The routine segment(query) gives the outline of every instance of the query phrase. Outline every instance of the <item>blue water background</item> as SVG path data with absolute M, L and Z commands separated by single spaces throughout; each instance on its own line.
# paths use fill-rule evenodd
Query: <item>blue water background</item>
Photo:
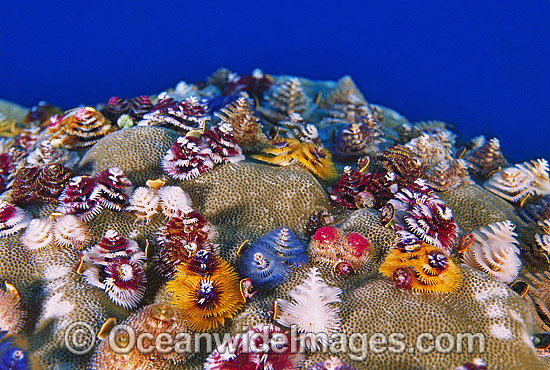
M 499 137 L 506 157 L 513 162 L 542 157 L 550 159 L 548 143 L 550 130 L 550 0 L 483 1 L 411 0 L 387 1 L 234 1 L 25 1 L 5 0 L 0 8 L 0 97 L 30 106 L 43 99 L 67 109 L 85 103 L 105 102 L 112 95 L 127 97 L 158 92 L 183 80 L 190 82 L 204 79 L 220 66 L 246 75 L 258 66 L 267 73 L 299 75 L 314 79 L 336 79 L 348 73 L 352 76 L 369 101 L 393 107 L 411 120 L 440 119 L 454 124 L 463 139 L 480 134 Z

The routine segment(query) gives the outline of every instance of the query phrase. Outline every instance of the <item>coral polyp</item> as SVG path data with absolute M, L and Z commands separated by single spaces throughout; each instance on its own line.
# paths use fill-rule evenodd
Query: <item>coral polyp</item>
M 127 204 L 129 197 L 133 190 L 132 184 L 119 167 L 112 167 L 94 176 L 97 184 L 97 188 L 99 204 L 104 208 L 118 211 L 122 211 Z
M 291 349 L 297 347 L 296 339 L 291 337 L 289 334 L 273 324 L 267 325 L 258 325 L 252 328 L 249 332 L 253 341 L 252 348 L 263 349 L 263 354 L 253 353 L 252 360 L 258 368 L 278 370 L 294 370 L 300 368 L 305 356 L 301 353 L 297 353 Z M 274 345 L 275 341 L 281 343 L 278 346 Z
M 223 95 L 229 95 L 244 91 L 250 95 L 255 97 L 262 98 L 264 92 L 268 90 L 274 81 L 272 76 L 264 73 L 261 69 L 256 69 L 249 75 L 242 76 L 235 73 L 231 73 L 227 70 L 222 68 L 215 72 L 213 76 L 209 80 L 210 82 L 219 86 Z M 221 79 L 223 81 L 222 85 L 217 81 Z
M 518 247 L 517 235 L 514 231 L 515 227 L 509 220 L 506 221 L 493 223 L 472 232 L 474 239 L 471 246 L 464 252 L 463 257 L 465 262 L 470 266 L 485 272 L 493 276 L 500 281 L 507 283 L 513 282 L 518 275 L 520 268 L 522 264 L 519 258 L 520 251 Z
M 317 145 L 322 145 L 317 127 L 314 124 L 306 123 L 303 118 L 299 113 L 294 112 L 288 115 L 287 119 L 279 122 L 275 128 L 277 133 L 285 136 L 288 138 L 296 139 L 303 143 L 311 143 Z
M 393 270 L 391 277 L 393 282 L 397 288 L 406 289 L 410 289 L 414 283 L 418 284 L 417 280 L 412 269 L 408 267 L 398 267 Z
M 136 122 L 142 119 L 144 115 L 150 112 L 154 108 L 150 100 L 147 96 L 139 96 L 128 100 L 113 96 L 108 101 L 101 111 L 105 117 L 113 123 L 118 121 L 122 116 L 127 115 L 132 120 Z
M 36 147 L 25 159 L 26 163 L 31 166 L 45 166 L 51 164 L 65 165 L 69 168 L 73 168 L 75 163 L 78 158 L 76 155 L 63 148 L 54 148 L 50 141 L 46 140 L 42 140 Z
M 253 155 L 252 158 L 281 166 L 287 166 L 293 163 L 298 163 L 315 175 L 322 179 L 334 179 L 337 175 L 336 170 L 332 161 L 332 155 L 324 148 L 319 147 L 314 144 L 306 143 L 301 143 L 295 139 L 279 139 L 270 141 L 268 146 L 262 150 L 266 154 L 261 154 Z
M 204 133 L 203 137 L 210 147 L 212 152 L 210 156 L 215 163 L 223 164 L 224 163 L 233 163 L 244 160 L 245 158 L 242 154 L 242 150 L 238 145 L 234 135 L 232 126 L 226 122 L 213 127 Z
M 280 324 L 287 327 L 295 324 L 299 333 L 325 333 L 327 337 L 316 337 L 320 342 L 309 342 L 307 346 L 310 348 L 318 349 L 321 344 L 327 344 L 328 336 L 338 330 L 340 326 L 339 305 L 341 301 L 340 294 L 342 293 L 340 288 L 328 286 L 320 275 L 316 268 L 312 268 L 307 273 L 301 284 L 287 294 L 291 299 L 291 301 L 280 299 L 276 301 L 280 310 L 280 315 L 274 319 Z
M 331 199 L 343 206 L 347 208 L 356 208 L 355 199 L 359 193 L 361 193 L 367 186 L 368 178 L 362 173 L 356 170 L 353 170 L 351 166 L 345 166 L 342 175 L 332 187 L 330 194 L 331 194 Z
M 240 308 L 243 302 L 239 287 L 238 278 L 232 267 L 227 264 L 223 264 L 211 275 L 202 276 L 198 275 L 191 275 L 185 272 L 178 271 L 173 279 L 168 282 L 165 289 L 173 296 L 172 302 L 178 309 L 182 310 L 182 314 L 187 321 L 192 330 L 200 332 L 205 332 L 215 328 L 223 324 L 228 319 L 233 317 Z
M 550 194 L 550 183 L 548 162 L 544 159 L 538 159 L 511 167 L 506 168 L 499 171 L 490 177 L 483 185 L 487 189 L 506 200 L 513 203 L 522 203 L 528 196 L 537 195 L 545 195 Z
M 105 275 L 102 288 L 106 291 L 110 299 L 121 306 L 129 308 L 136 307 L 143 297 L 145 289 L 146 277 L 144 271 L 139 263 L 134 261 L 129 257 L 115 257 L 107 262 L 103 271 Z
M 65 215 L 56 219 L 52 230 L 55 242 L 60 248 L 69 248 L 67 247 L 81 248 L 87 244 L 90 238 L 86 224 L 73 215 Z
M 322 179 L 331 180 L 337 177 L 337 173 L 332 160 L 332 156 L 329 151 L 314 144 L 305 143 L 297 152 L 295 156 L 299 164 L 315 175 Z
M 410 211 L 404 218 L 406 224 L 411 232 L 421 239 L 437 247 L 443 248 L 448 251 L 454 247 L 457 240 L 458 232 L 458 228 L 454 219 L 451 209 L 445 206 L 444 202 L 435 200 L 429 201 L 423 204 L 415 204 Z
M 136 122 L 142 119 L 144 115 L 152 110 L 153 106 L 149 98 L 149 97 L 143 95 L 130 99 L 129 104 L 129 114 L 132 119 Z
M 241 337 L 230 337 L 211 353 L 206 359 L 204 366 L 204 370 L 256 370 L 258 365 L 258 364 L 253 361 L 253 357 L 246 347 L 246 344 Z M 230 354 L 226 353 L 231 350 Z
M 246 248 L 240 253 L 239 266 L 239 271 L 242 277 L 249 279 L 253 286 L 260 289 L 264 288 L 269 289 L 276 287 L 286 280 L 290 271 L 290 266 L 297 266 L 307 263 L 308 259 L 305 247 L 291 230 L 285 227 L 281 227 L 273 230 L 262 236 L 256 241 Z
M 160 200 L 155 190 L 151 188 L 145 187 L 138 187 L 130 196 L 128 201 L 130 205 L 125 210 L 131 211 L 135 211 L 136 217 L 136 222 L 142 222 L 146 223 L 152 219 L 158 212 Z
M 64 214 L 73 214 L 80 218 L 84 221 L 88 221 L 101 212 L 102 208 L 99 199 L 100 194 L 96 186 L 97 183 L 94 177 L 86 176 L 76 176 L 69 181 L 68 185 L 59 196 L 58 200 L 59 202 L 58 211 Z
M 130 181 L 118 167 L 112 167 L 93 176 L 78 176 L 74 177 L 70 180 L 68 185 L 61 193 L 58 199 L 59 205 L 56 211 L 66 214 L 74 215 L 86 222 L 91 220 L 96 216 L 101 213 L 102 209 L 108 209 L 116 211 L 121 211 L 126 207 L 129 197 L 133 190 L 133 188 Z
M 366 238 L 360 234 L 355 232 L 345 233 L 341 230 L 335 227 L 321 227 L 316 231 L 311 240 L 308 249 L 313 261 L 318 263 L 330 265 L 336 274 L 344 277 L 354 273 L 364 270 L 372 258 L 370 244 Z
M 506 165 L 507 162 L 503 155 L 501 148 L 499 138 L 494 137 L 488 141 L 485 141 L 480 147 L 473 149 L 467 153 L 464 157 L 465 160 L 470 163 L 469 172 L 475 177 L 486 181 L 488 175 L 495 171 L 499 170 Z
M 322 243 L 325 244 L 336 242 L 339 232 L 335 227 L 328 226 L 324 226 L 316 230 L 312 238 L 312 239 Z
M 298 140 L 294 139 L 286 139 L 278 139 L 270 140 L 267 147 L 262 150 L 263 154 L 257 155 L 253 155 L 252 158 L 274 164 L 282 166 L 286 166 L 292 164 L 296 159 L 296 154 L 301 148 L 301 144 Z
M 264 325 L 258 325 L 250 329 L 245 335 L 251 339 L 250 343 L 241 336 L 237 335 L 229 338 L 224 342 L 208 356 L 204 365 L 204 370 L 237 370 L 242 369 L 247 370 L 262 369 L 285 370 L 294 370 L 300 367 L 304 359 L 304 355 L 288 349 L 297 347 L 296 339 L 290 337 L 289 334 L 272 324 L 266 324 Z M 274 345 L 275 342 L 279 342 L 284 343 L 281 349 Z
M 12 334 L 15 334 L 20 332 L 25 324 L 27 316 L 26 312 L 22 310 L 21 303 L 21 298 L 16 288 L 12 285 L 6 282 L 5 285 L 5 291 L 0 289 L 0 327 L 4 330 Z
M 29 227 L 22 236 L 20 240 L 23 245 L 30 250 L 40 250 L 52 245 L 54 241 L 52 230 L 53 225 L 50 219 L 34 219 L 29 222 Z
M 22 347 L 22 341 L 15 336 L 11 336 L 7 331 L 0 331 L 0 365 L 3 369 L 10 370 L 27 370 L 31 368 L 31 362 L 26 351 Z
M 385 170 L 394 174 L 396 180 L 401 186 L 405 186 L 415 181 L 423 176 L 422 163 L 413 151 L 407 147 L 399 145 L 396 145 L 376 154 L 375 159 Z
M 438 191 L 444 191 L 455 188 L 462 184 L 467 184 L 472 183 L 469 177 L 467 169 L 467 165 L 465 161 L 460 159 L 452 159 L 450 160 L 446 159 L 433 165 L 424 166 L 424 178 L 429 186 Z
M 267 138 L 263 132 L 259 117 L 256 116 L 248 101 L 249 97 L 247 93 L 241 92 L 240 97 L 234 102 L 221 109 L 214 115 L 223 121 L 231 124 L 237 144 L 245 151 L 255 150 L 263 146 L 267 140 Z
M 166 241 L 161 241 L 161 245 L 159 253 L 159 259 L 163 267 L 164 272 L 170 277 L 172 277 L 177 266 L 192 259 L 197 252 L 202 251 L 213 251 L 213 244 L 207 239 L 207 234 L 199 231 L 191 231 L 193 232 L 183 233 L 176 237 L 171 237 Z
M 283 259 L 269 244 L 258 241 L 243 252 L 240 258 L 240 275 L 250 279 L 254 287 L 261 289 L 266 288 L 268 289 L 273 288 L 283 282 L 287 277 L 289 272 L 289 268 L 285 263 Z
M 321 126 L 340 124 L 356 123 L 362 116 L 374 115 L 374 111 L 370 105 L 365 101 L 363 97 L 359 95 L 354 91 L 348 91 L 348 92 L 334 95 L 333 102 L 327 111 L 326 116 L 320 123 Z
M 172 277 L 177 267 L 181 264 L 190 260 L 198 251 L 205 250 L 211 252 L 215 249 L 211 241 L 213 230 L 211 226 L 204 218 L 201 214 L 189 208 L 185 212 L 179 211 L 162 226 L 157 230 L 157 237 L 160 247 L 158 257 L 160 264 L 160 268 L 170 277 Z
M 30 221 L 30 219 L 26 212 L 20 208 L 16 207 L 12 204 L 4 201 L 0 201 L 0 237 L 6 237 L 15 234 L 26 227 Z
M 92 145 L 98 140 L 112 131 L 111 123 L 99 112 L 91 107 L 85 107 L 81 108 L 77 108 L 67 111 L 61 116 L 55 115 L 51 117 L 47 133 L 51 133 L 51 139 L 53 146 L 58 145 L 67 148 L 87 147 Z
M 197 177 L 204 173 L 209 171 L 213 168 L 214 164 L 211 158 L 212 152 L 211 148 L 207 144 L 202 143 L 201 139 L 194 136 L 179 137 L 176 142 L 163 158 L 162 167 L 165 173 L 169 176 L 177 180 L 189 180 Z
M 159 188 L 157 193 L 160 200 L 161 207 L 164 214 L 169 217 L 176 216 L 178 212 L 182 212 L 187 213 L 191 208 L 192 203 L 190 198 L 188 194 L 183 191 L 180 187 L 174 186 L 163 186 Z
M 226 263 L 215 255 L 216 254 L 206 250 L 202 249 L 197 251 L 193 257 L 185 263 L 180 266 L 179 271 L 183 274 L 186 270 L 189 275 L 194 275 L 194 274 L 202 276 L 211 275 L 217 271 L 221 266 L 225 266 Z
M 334 131 L 331 138 L 332 148 L 335 155 L 357 157 L 372 153 L 378 151 L 378 147 L 384 140 L 382 131 L 379 123 L 375 121 L 372 115 L 360 117 L 358 121 L 350 124 Z
M 83 252 L 84 263 L 86 264 L 86 269 L 83 274 L 86 282 L 105 291 L 113 302 L 125 308 L 135 308 L 143 297 L 146 285 L 146 277 L 142 265 L 144 261 L 145 257 L 144 253 L 140 250 L 136 242 L 122 238 L 116 231 L 111 229 L 106 232 L 104 236 L 97 245 L 88 250 Z
M 193 130 L 202 129 L 210 117 L 205 111 L 195 96 L 192 96 L 179 103 L 160 108 L 156 106 L 152 112 L 144 115 L 142 121 L 138 124 L 142 126 L 161 124 L 168 124 L 179 130 L 184 134 Z
M 282 227 L 273 230 L 262 236 L 259 240 L 268 244 L 280 255 L 287 264 L 292 265 L 300 265 L 307 262 L 306 249 L 305 245 L 299 241 L 296 235 L 287 227 Z
M 442 251 L 423 242 L 420 248 L 412 252 L 402 250 L 398 248 L 393 249 L 379 269 L 381 274 L 392 279 L 396 287 L 403 289 L 409 289 L 415 292 L 438 293 L 451 293 L 455 292 L 460 288 L 462 281 L 462 276 L 459 267 Z
M 116 122 L 121 116 L 129 112 L 130 105 L 127 99 L 122 99 L 116 96 L 110 98 L 105 106 L 101 111 L 101 112 L 106 118 L 112 122 Z
M 530 223 L 536 223 L 550 218 L 550 194 L 537 200 L 533 203 L 524 206 L 519 209 L 519 215 L 525 222 Z
M 303 113 L 309 109 L 310 99 L 305 93 L 299 79 L 297 78 L 292 78 L 280 84 L 273 85 L 267 94 L 265 100 L 267 104 L 266 106 L 262 106 L 260 110 L 261 114 L 271 121 L 276 122 L 280 121 L 289 114 L 294 113 Z
M 12 202 L 19 204 L 42 202 L 51 202 L 57 198 L 63 190 L 65 186 L 73 175 L 71 170 L 59 164 L 51 164 L 41 167 L 25 167 L 17 171 L 12 185 L 13 191 L 11 195 Z
M 395 215 L 399 230 L 404 235 L 407 233 L 411 233 L 425 242 L 444 250 L 447 254 L 455 247 L 458 237 L 458 226 L 455 221 L 452 211 L 423 181 L 417 180 L 413 185 L 404 188 L 395 194 L 395 198 L 389 201 L 389 202 L 396 211 Z

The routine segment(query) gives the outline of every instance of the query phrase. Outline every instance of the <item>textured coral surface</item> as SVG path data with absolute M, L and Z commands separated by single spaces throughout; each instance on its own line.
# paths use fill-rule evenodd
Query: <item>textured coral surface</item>
M 459 138 L 441 120 L 412 123 L 392 109 L 369 103 L 349 75 L 337 81 L 316 81 L 290 76 L 270 76 L 258 70 L 244 77 L 222 68 L 201 84 L 182 83 L 155 96 L 130 99 L 113 97 L 104 105 L 72 109 L 62 118 L 61 110 L 44 104 L 31 110 L 0 100 L 0 289 L 0 321 L 11 334 L 0 333 L 0 368 L 15 369 L 350 370 L 472 369 L 484 361 L 489 369 L 550 369 L 548 345 L 550 326 L 550 223 L 547 196 L 550 186 L 547 162 L 544 158 L 509 166 L 494 138 L 484 147 L 484 138 L 475 138 L 461 151 Z M 118 325 L 122 323 L 141 333 L 214 336 L 214 346 L 183 354 L 158 352 L 159 337 L 146 339 L 129 353 L 113 353 L 112 342 L 122 348 L 131 342 Z M 319 341 L 299 337 L 296 342 L 305 353 L 243 352 L 240 334 L 260 333 L 263 324 L 271 334 L 325 334 Z M 235 355 L 220 353 L 222 344 L 238 344 Z M 138 346 L 146 342 L 153 353 Z
M 111 167 L 118 167 L 125 173 L 135 186 L 143 186 L 147 180 L 162 177 L 164 174 L 160 165 L 164 156 L 178 136 L 177 132 L 161 127 L 148 127 L 132 127 L 117 131 L 98 141 L 86 154 L 81 160 L 80 165 L 83 169 L 93 173 L 98 173 Z

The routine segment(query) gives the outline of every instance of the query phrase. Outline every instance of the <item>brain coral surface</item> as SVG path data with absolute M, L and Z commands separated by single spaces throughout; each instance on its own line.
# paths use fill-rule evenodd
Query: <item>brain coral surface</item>
M 501 166 L 509 166 L 494 139 L 480 137 L 459 141 L 450 126 L 440 121 L 412 122 L 389 108 L 368 103 L 349 75 L 337 81 L 316 81 L 290 76 L 270 76 L 258 70 L 246 77 L 220 68 L 204 84 L 181 84 L 156 96 L 125 99 L 114 97 L 97 106 L 65 111 L 44 104 L 30 109 L 1 100 L 0 108 L 0 320 L 10 332 L 0 332 L 0 369 L 29 369 L 341 370 L 482 369 L 481 361 L 490 369 L 550 369 L 543 331 L 550 327 L 550 279 L 550 221 L 548 164 L 543 158 L 522 166 L 518 178 Z M 488 273 L 461 263 L 475 235 L 492 223 L 508 221 L 517 236 L 516 250 L 500 250 L 496 231 L 493 255 L 517 253 L 516 280 L 506 285 Z M 216 346 L 180 356 L 169 353 L 142 352 L 114 353 L 111 346 L 129 343 L 119 324 L 131 326 L 136 335 L 146 331 L 213 336 Z M 273 333 L 296 334 L 304 353 L 219 354 L 220 342 L 239 344 L 238 333 L 258 331 L 262 324 Z M 508 174 L 499 180 L 507 195 L 522 192 L 521 201 L 512 201 L 483 185 L 498 172 Z M 434 175 L 434 157 L 460 170 Z M 333 339 L 316 343 L 300 334 L 331 334 Z M 445 179 L 446 187 L 432 188 L 435 175 Z M 69 176 L 48 176 L 44 168 Z M 508 268 L 501 260 L 487 266 Z M 446 250 L 436 248 L 444 237 Z M 255 143 L 241 148 L 238 143 Z M 368 146 L 370 151 L 353 151 Z

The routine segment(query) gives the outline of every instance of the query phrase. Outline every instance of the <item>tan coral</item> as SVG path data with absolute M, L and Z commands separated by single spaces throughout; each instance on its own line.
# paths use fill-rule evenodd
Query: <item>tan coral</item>
M 359 281 L 354 285 L 342 289 L 341 299 L 343 303 L 339 306 L 340 326 L 339 332 L 348 339 L 354 333 L 368 333 L 362 343 L 367 343 L 371 333 L 383 333 L 387 339 L 393 333 L 405 334 L 403 352 L 399 355 L 386 351 L 377 353 L 367 350 L 361 351 L 361 339 L 356 336 L 355 351 L 338 352 L 342 361 L 359 370 L 379 369 L 384 370 L 427 368 L 452 369 L 458 365 L 471 361 L 472 357 L 483 357 L 487 362 L 504 370 L 513 370 L 520 366 L 540 370 L 547 370 L 547 365 L 535 354 L 530 340 L 533 330 L 530 311 L 522 299 L 505 285 L 480 272 L 461 265 L 462 287 L 453 294 L 416 293 L 396 288 L 389 279 L 376 276 Z M 460 334 L 470 333 L 473 337 L 461 337 L 463 347 L 472 342 L 472 351 L 459 351 L 443 352 L 435 350 L 420 355 L 408 352 L 406 348 L 415 348 L 415 337 L 431 331 L 435 338 L 441 334 L 441 340 L 449 334 L 455 339 Z M 234 318 L 234 327 L 229 331 L 234 332 L 244 325 L 250 327 L 270 320 L 268 312 L 274 310 L 271 297 L 257 297 L 245 306 L 243 312 Z M 272 294 L 277 298 L 287 299 L 284 294 L 300 285 L 312 266 L 308 264 L 295 271 L 290 278 Z M 325 283 L 332 287 L 338 286 L 327 278 L 329 273 L 320 265 L 318 269 Z M 483 339 L 485 346 L 480 346 Z
M 254 239 L 278 227 L 286 226 L 297 235 L 302 235 L 308 220 L 307 216 L 317 210 L 330 209 L 329 198 L 325 191 L 313 176 L 307 171 L 296 166 L 276 167 L 242 161 L 218 167 L 196 179 L 179 184 L 193 201 L 193 207 L 218 229 L 219 237 L 217 242 L 221 244 L 222 257 L 232 262 L 236 255 L 236 249 L 245 239 Z
M 29 339 L 29 351 L 34 359 L 38 362 L 41 369 L 54 368 L 62 363 L 70 363 L 73 369 L 86 369 L 91 354 L 87 351 L 83 354 L 76 354 L 67 347 L 65 337 L 72 338 L 78 337 L 78 345 L 70 348 L 77 350 L 92 348 L 98 341 L 96 336 L 104 322 L 111 317 L 121 321 L 129 315 L 128 311 L 114 305 L 101 290 L 85 283 L 81 276 L 71 271 L 74 261 L 67 259 L 61 262 L 62 257 L 58 256 L 54 265 L 51 259 L 43 262 L 51 265 L 43 276 L 48 279 L 44 283 L 44 299 L 41 306 L 41 311 L 35 329 Z M 84 323 L 88 326 L 81 326 L 77 323 Z
M 98 141 L 86 154 L 80 162 L 80 170 L 84 173 L 98 173 L 113 167 L 119 167 L 130 180 L 134 186 L 145 186 L 148 180 L 161 178 L 165 175 L 161 166 L 161 162 L 166 153 L 179 136 L 176 132 L 162 127 L 154 126 L 138 126 L 119 130 Z
M 342 310 L 342 332 L 347 334 L 356 333 L 383 333 L 387 337 L 392 333 L 402 333 L 406 327 L 405 348 L 415 347 L 414 339 L 431 327 L 435 336 L 446 332 L 456 339 L 458 333 L 469 333 L 483 338 L 486 347 L 482 348 L 475 344 L 471 352 L 461 351 L 446 352 L 434 351 L 417 356 L 406 352 L 398 356 L 387 351 L 383 353 L 359 352 L 346 354 L 342 361 L 352 360 L 350 364 L 360 370 L 373 369 L 389 369 L 430 368 L 451 369 L 476 357 L 483 357 L 489 363 L 500 368 L 509 370 L 516 369 L 520 363 L 522 367 L 533 369 L 546 369 L 547 365 L 537 356 L 529 339 L 532 332 L 530 313 L 520 297 L 504 285 L 478 272 L 467 267 L 461 269 L 463 280 L 462 288 L 453 294 L 437 295 L 423 293 L 419 294 L 395 288 L 389 280 L 372 280 L 342 298 L 347 303 Z M 420 321 L 422 325 L 412 324 Z
M 479 186 L 475 184 L 463 184 L 454 189 L 439 193 L 440 198 L 445 201 L 446 205 L 452 209 L 455 220 L 462 232 L 469 233 L 484 226 L 493 222 L 509 220 L 519 228 L 526 225 L 516 214 L 513 207 L 507 202 Z

